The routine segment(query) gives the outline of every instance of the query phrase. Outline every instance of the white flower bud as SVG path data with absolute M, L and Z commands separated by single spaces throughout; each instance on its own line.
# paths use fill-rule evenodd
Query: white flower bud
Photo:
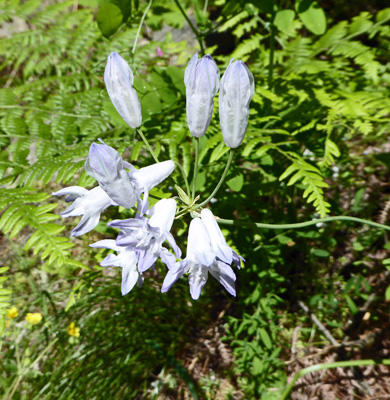
M 249 104 L 254 94 L 254 77 L 245 64 L 241 61 L 234 61 L 231 59 L 230 63 L 223 76 L 220 83 L 219 110 L 220 121 L 223 138 L 226 145 L 231 148 L 237 148 L 242 142 L 244 138 L 248 123 L 249 113 Z
M 219 70 L 215 62 L 211 56 L 207 55 L 198 60 L 198 56 L 196 53 L 190 61 L 185 71 L 184 81 L 186 88 L 186 103 L 187 121 L 191 135 L 195 137 L 200 137 L 204 135 L 207 130 L 211 120 L 214 103 L 214 97 L 218 90 L 220 74 Z
M 136 92 L 133 87 L 134 76 L 129 66 L 123 58 L 117 52 L 113 52 L 109 55 L 104 75 L 104 79 L 108 93 L 113 104 L 118 112 L 126 123 L 132 128 L 138 128 L 142 123 L 141 106 Z

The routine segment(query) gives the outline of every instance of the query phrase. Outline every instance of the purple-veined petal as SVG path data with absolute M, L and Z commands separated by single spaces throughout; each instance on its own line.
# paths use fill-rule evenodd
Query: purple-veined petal
M 136 256 L 134 255 L 130 256 L 128 260 L 128 264 L 122 268 L 122 282 L 121 287 L 122 295 L 125 295 L 131 291 L 135 285 L 139 280 L 139 273 L 136 266 L 137 260 Z
M 177 280 L 187 272 L 190 266 L 190 264 L 187 259 L 177 263 L 169 269 L 167 274 L 165 277 L 161 290 L 164 293 L 168 291 Z
M 150 191 L 154 187 L 156 186 L 164 180 L 174 171 L 175 165 L 173 161 L 170 160 L 158 163 L 142 168 L 138 170 L 133 170 L 129 172 L 130 179 L 136 184 L 136 186 L 144 191 L 146 190 Z
M 104 190 L 113 201 L 126 208 L 130 208 L 134 206 L 137 200 L 135 189 L 131 182 L 127 172 L 123 165 L 123 161 L 122 158 L 116 150 L 102 142 L 103 144 L 91 143 L 89 154 L 85 164 L 85 169 L 88 175 L 95 178 L 98 182 L 100 187 Z
M 88 195 L 89 191 L 87 189 L 77 186 L 72 186 L 70 187 L 64 188 L 59 190 L 59 191 L 51 193 L 52 196 L 57 196 L 68 195 L 65 199 L 66 202 L 70 202 L 73 201 L 79 197 Z
M 84 214 L 81 220 L 77 226 L 72 230 L 71 235 L 73 237 L 82 235 L 92 230 L 98 225 L 100 217 L 100 213 L 96 213 L 92 215 Z
M 117 251 L 121 251 L 125 249 L 124 248 L 116 245 L 116 241 L 111 239 L 104 239 L 89 245 L 90 247 L 95 248 L 104 248 L 113 250 Z
M 176 257 L 166 249 L 167 248 L 162 247 L 160 252 L 160 256 L 161 260 L 168 268 L 168 269 L 172 269 L 176 263 Z
M 207 281 L 208 275 L 208 268 L 203 266 L 199 264 L 194 264 L 191 268 L 189 275 L 190 294 L 193 299 L 196 300 L 199 298 L 202 288 L 203 288 Z
M 220 261 L 216 261 L 210 268 L 209 271 L 215 279 L 225 287 L 225 288 L 231 295 L 236 296 L 235 283 L 236 277 L 232 268 L 228 265 Z
M 201 218 L 209 234 L 211 241 L 212 246 L 214 249 L 218 258 L 230 265 L 233 260 L 233 253 L 232 249 L 228 246 L 224 237 L 218 225 L 212 212 L 208 209 L 203 209 L 201 213 Z
M 200 263 L 204 265 L 208 266 L 212 264 L 215 258 L 215 252 L 212 247 L 210 238 L 205 226 L 202 221 L 198 218 L 194 218 L 190 224 L 188 237 L 187 250 L 187 258 Z
M 172 248 L 178 258 L 180 258 L 182 254 L 181 250 L 177 245 L 175 240 L 173 236 L 170 232 L 163 232 L 163 234 L 166 240 L 168 241 Z
M 162 199 L 155 204 L 149 211 L 148 213 L 151 217 L 149 221 L 149 225 L 153 227 L 159 228 L 161 232 L 165 231 L 169 232 L 172 226 L 175 217 L 176 209 L 176 201 L 173 199 Z

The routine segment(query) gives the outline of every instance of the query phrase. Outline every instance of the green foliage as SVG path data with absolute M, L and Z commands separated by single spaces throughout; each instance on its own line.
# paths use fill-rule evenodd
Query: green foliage
M 99 137 L 119 151 L 125 160 L 140 168 L 152 162 L 144 143 L 124 122 L 109 101 L 102 78 L 107 55 L 116 50 L 131 64 L 143 114 L 143 130 L 159 160 L 171 159 L 180 164 L 191 185 L 194 151 L 186 123 L 184 67 L 194 52 L 192 32 L 180 42 L 175 42 L 177 30 L 188 26 L 176 3 L 154 0 L 141 28 L 139 24 L 149 1 L 102 1 L 98 8 L 86 1 L 63 1 L 47 5 L 37 0 L 23 1 L 6 0 L 3 5 L 0 22 L 12 23 L 19 16 L 26 25 L 0 41 L 0 139 L 1 231 L 21 247 L 31 263 L 21 271 L 20 262 L 0 264 L 0 331 L 4 326 L 4 310 L 9 307 L 11 289 L 24 312 L 39 310 L 45 315 L 42 325 L 26 328 L 22 320 L 14 321 L 6 335 L 21 327 L 22 370 L 10 336 L 5 336 L 6 364 L 0 378 L 0 387 L 16 387 L 15 395 L 36 398 L 105 398 L 154 398 L 172 395 L 172 387 L 183 387 L 186 396 L 206 397 L 187 369 L 193 359 L 197 375 L 209 361 L 218 382 L 227 376 L 234 390 L 248 398 L 271 399 L 286 382 L 287 368 L 282 362 L 290 357 L 292 331 L 300 326 L 300 340 L 306 344 L 322 334 L 312 329 L 310 319 L 296 308 L 297 299 L 302 299 L 341 342 L 348 319 L 354 320 L 374 290 L 386 248 L 383 234 L 341 224 L 325 225 L 299 231 L 248 230 L 234 226 L 223 232 L 231 246 L 247 260 L 237 276 L 237 300 L 227 300 L 210 278 L 198 304 L 190 301 L 186 282 L 176 284 L 167 296 L 158 292 L 163 277 L 159 265 L 142 287 L 124 298 L 118 297 L 120 277 L 96 267 L 106 251 L 99 253 L 74 245 L 80 241 L 67 238 L 75 220 L 59 221 L 57 202 L 52 204 L 49 194 L 66 185 L 91 187 L 97 183 L 82 171 L 90 144 Z M 209 10 L 203 11 L 204 2 L 179 2 L 186 9 L 191 6 L 199 40 L 217 38 L 210 49 L 223 73 L 231 57 L 246 61 L 257 82 L 246 137 L 211 208 L 216 216 L 250 222 L 287 223 L 312 219 L 314 214 L 348 214 L 374 219 L 387 199 L 382 184 L 387 181 L 389 157 L 385 147 L 388 140 L 390 105 L 389 81 L 390 11 L 386 8 L 374 14 L 363 12 L 348 21 L 329 22 L 315 1 L 297 1 L 286 9 L 274 1 L 218 1 L 209 3 Z M 196 189 L 202 202 L 215 187 L 226 164 L 228 148 L 222 143 L 216 107 L 208 132 L 200 140 L 199 168 Z M 177 167 L 172 178 L 150 193 L 152 202 L 177 193 L 184 203 L 190 203 L 184 179 Z M 222 364 L 215 354 L 205 352 L 207 331 L 224 336 L 222 344 L 232 356 L 232 364 Z M 175 221 L 175 236 L 184 250 L 189 214 Z M 102 223 L 87 241 L 111 237 L 115 234 Z M 106 212 L 109 219 L 130 217 L 130 211 L 111 206 Z M 66 330 L 71 321 L 81 328 L 81 338 L 70 337 Z M 215 385 L 203 376 L 199 377 L 208 394 L 217 395 Z M 389 290 L 378 288 L 378 298 L 389 298 Z M 226 325 L 216 317 L 227 307 Z M 381 321 L 380 311 L 372 310 L 374 321 Z M 47 271 L 60 273 L 66 280 L 47 275 Z M 140 35 L 134 55 L 131 51 L 138 31 Z M 156 46 L 160 47 L 164 56 L 156 55 Z M 158 30 L 169 30 L 164 39 Z M 44 354 L 53 345 L 51 358 Z M 176 384 L 169 387 L 168 376 Z M 39 357 L 39 365 L 30 362 Z M 19 388 L 18 376 L 24 377 Z
M 5 319 L 6 309 L 9 307 L 11 298 L 12 290 L 4 288 L 4 282 L 7 281 L 8 277 L 7 276 L 3 276 L 3 274 L 9 270 L 9 267 L 1 267 L 0 270 L 0 335 L 2 335 L 5 329 Z

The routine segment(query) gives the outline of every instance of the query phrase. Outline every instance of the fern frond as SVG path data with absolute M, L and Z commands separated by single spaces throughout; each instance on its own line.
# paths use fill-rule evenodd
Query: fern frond
M 5 234 L 9 234 L 11 238 L 19 234 L 22 229 L 26 227 L 32 228 L 34 231 L 26 243 L 24 250 L 29 250 L 33 248 L 33 255 L 40 254 L 40 258 L 47 261 L 48 264 L 55 264 L 58 268 L 65 264 L 74 264 L 70 257 L 69 249 L 75 246 L 67 237 L 57 236 L 66 228 L 51 222 L 60 218 L 59 216 L 50 212 L 57 207 L 57 203 L 51 203 L 43 205 L 36 205 L 36 203 L 44 201 L 51 196 L 46 193 L 38 193 L 36 189 L 28 188 L 19 188 L 17 189 L 3 189 L 0 204 L 0 210 L 5 209 L 0 219 L 0 228 Z
M 268 144 L 259 149 L 256 154 L 259 156 L 264 155 L 268 150 L 272 149 L 276 150 L 289 160 L 291 164 L 283 173 L 279 178 L 280 182 L 290 176 L 290 178 L 287 184 L 289 186 L 299 183 L 304 187 L 303 199 L 304 197 L 308 203 L 313 203 L 313 205 L 321 217 L 325 217 L 330 211 L 330 205 L 324 198 L 324 188 L 328 188 L 328 185 L 324 180 L 319 169 L 305 161 L 301 156 L 291 151 L 285 151 L 283 150 L 275 144 Z
M 236 59 L 240 59 L 244 60 L 244 61 L 248 59 L 251 53 L 260 48 L 261 41 L 265 37 L 258 33 L 256 34 L 255 34 L 251 37 L 250 38 L 243 41 L 237 47 L 232 54 L 232 57 Z
M 242 20 L 246 19 L 249 15 L 249 13 L 245 10 L 243 11 L 242 11 L 235 16 L 231 18 L 222 25 L 219 29 L 220 32 L 223 32 L 228 30 L 238 25 Z

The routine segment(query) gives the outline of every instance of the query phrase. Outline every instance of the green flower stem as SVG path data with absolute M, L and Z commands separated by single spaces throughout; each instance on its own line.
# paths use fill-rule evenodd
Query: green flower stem
M 153 0 L 150 0 L 141 19 L 137 32 L 132 50 L 132 56 L 134 56 L 138 40 L 142 27 L 143 23 L 150 8 L 153 2 Z
M 390 359 L 376 359 L 378 360 L 370 359 L 367 360 L 356 360 L 344 361 L 329 363 L 319 364 L 308 367 L 301 370 L 296 374 L 294 376 L 292 380 L 289 384 L 284 391 L 282 395 L 281 400 L 286 400 L 289 394 L 293 388 L 298 379 L 307 374 L 310 373 L 326 369 L 332 369 L 342 367 L 370 366 L 371 365 L 390 365 Z
M 257 223 L 246 221 L 229 220 L 221 219 L 217 219 L 216 221 L 221 224 L 243 226 L 255 228 L 272 229 L 293 229 L 302 228 L 321 223 L 336 221 L 348 221 L 363 224 L 369 225 L 380 229 L 384 229 L 390 231 L 390 226 L 385 225 L 381 224 L 375 222 L 354 217 L 344 216 L 334 216 L 299 223 L 287 224 L 273 224 Z
M 136 131 L 140 136 L 144 142 L 146 146 L 156 163 L 159 163 L 159 161 L 153 150 L 143 133 L 140 129 L 136 129 Z
M 187 192 L 188 197 L 190 197 L 190 193 L 191 193 L 187 177 L 185 172 L 183 168 L 179 162 L 175 162 L 175 166 L 176 164 L 179 168 L 183 177 L 185 184 Z
M 235 149 L 230 149 L 229 156 L 225 169 L 221 177 L 221 178 L 216 187 L 209 197 L 206 200 L 192 208 L 192 210 L 195 210 L 207 204 L 216 194 L 220 188 L 225 179 L 230 166 L 233 158 L 234 150 Z M 223 221 L 229 221 L 227 220 L 217 220 L 218 222 Z
M 186 20 L 197 39 L 200 46 L 202 57 L 205 53 L 205 50 L 203 44 L 203 40 L 197 29 L 195 27 L 180 4 L 179 0 L 174 0 L 175 3 Z
M 192 188 L 192 200 L 196 199 L 195 198 L 196 184 L 198 167 L 199 155 L 199 139 L 197 136 L 195 139 L 195 159 L 194 170 Z

